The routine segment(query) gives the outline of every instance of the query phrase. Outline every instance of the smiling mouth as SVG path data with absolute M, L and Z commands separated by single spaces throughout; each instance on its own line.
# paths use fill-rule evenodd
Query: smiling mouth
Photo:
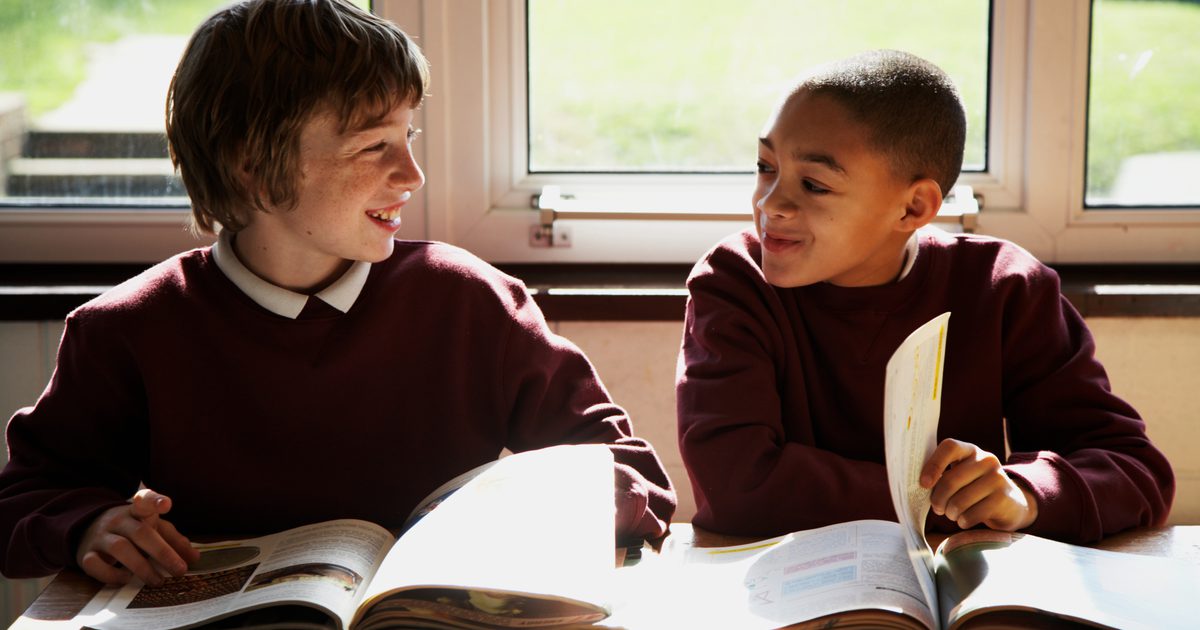
M 793 239 L 785 238 L 773 235 L 768 232 L 763 232 L 761 239 L 762 245 L 765 250 L 771 253 L 778 253 L 797 248 L 803 245 L 806 241 L 799 239 Z
M 400 218 L 402 213 L 403 204 L 399 204 L 382 209 L 367 211 L 367 215 L 377 220 L 390 223 Z
M 379 209 L 367 210 L 366 214 L 370 217 L 379 221 L 390 224 L 397 222 L 400 218 L 404 207 L 411 197 L 411 192 L 405 192 L 397 203 Z

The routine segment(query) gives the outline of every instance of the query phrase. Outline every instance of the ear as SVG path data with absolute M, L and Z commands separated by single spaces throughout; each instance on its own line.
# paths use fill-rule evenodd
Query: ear
M 897 230 L 910 233 L 930 223 L 936 216 L 943 202 L 943 195 L 939 185 L 936 181 L 928 178 L 923 178 L 912 183 L 906 191 L 904 214 L 895 226 Z
M 234 161 L 235 166 L 230 174 L 232 175 L 240 189 L 237 193 L 248 207 L 266 211 L 263 201 L 269 198 L 265 195 L 264 187 L 259 176 L 255 172 L 250 160 L 245 155 L 243 151 L 239 150 Z

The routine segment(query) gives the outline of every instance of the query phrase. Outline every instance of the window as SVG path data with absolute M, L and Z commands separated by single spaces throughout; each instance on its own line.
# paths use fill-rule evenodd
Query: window
M 744 226 L 754 179 L 747 168 L 756 134 L 775 98 L 771 88 L 810 63 L 868 48 L 899 47 L 932 58 L 954 75 L 968 104 L 972 135 L 962 179 L 981 200 L 977 231 L 1014 240 L 1048 262 L 1200 262 L 1200 200 L 1193 191 L 1198 178 L 1173 174 L 1195 172 L 1198 97 L 1195 47 L 1187 45 L 1200 4 L 1179 0 L 990 0 L 791 2 L 690 0 L 494 0 L 450 3 L 437 0 L 376 0 L 373 8 L 414 36 L 432 62 L 432 88 L 416 122 L 425 132 L 415 148 L 429 182 L 407 207 L 402 237 L 448 240 L 495 262 L 692 262 L 720 238 Z M 0 210 L 0 260 L 156 260 L 197 243 L 180 228 L 182 210 L 11 206 Z M 555 220 L 546 240 L 545 214 L 535 207 L 557 186 L 561 204 L 583 211 Z M 1162 82 L 1173 87 L 1151 100 L 1139 87 Z M 863 27 L 860 36 L 835 31 L 846 23 Z M 722 76 L 734 77 L 735 85 L 712 86 Z M 698 62 L 707 67 L 700 79 L 689 69 Z M 789 33 L 798 40 L 785 56 Z M 24 0 L 23 7 L 53 4 Z
M 167 156 L 164 129 L 165 98 L 169 81 L 190 35 L 205 18 L 232 0 L 5 0 L 0 3 L 0 163 L 0 254 L 4 260 L 157 260 L 200 243 L 183 230 L 188 214 L 186 193 Z M 367 9 L 369 0 L 358 0 L 357 4 Z
M 1088 104 L 1086 202 L 1087 207 L 1156 206 L 1200 206 L 1200 122 L 1200 55 L 1193 40 L 1200 31 L 1200 2 L 1135 2 L 1115 0 L 1097 0 L 1093 5 L 1091 24 L 1091 50 Z
M 579 12 L 578 21 L 558 17 L 549 38 L 567 40 L 570 49 L 593 50 L 582 33 L 614 24 L 630 36 L 609 46 L 639 47 L 647 37 L 676 40 L 673 57 L 706 56 L 708 47 L 735 51 L 701 37 L 678 34 L 697 18 L 686 14 L 696 3 L 682 3 L 651 35 L 624 10 L 649 11 L 672 3 L 605 3 L 615 15 L 590 15 L 578 8 L 586 1 L 512 0 L 450 10 L 428 1 L 395 2 L 421 8 L 422 45 L 434 60 L 434 90 L 449 96 L 426 102 L 428 235 L 455 242 L 497 262 L 692 262 L 718 239 L 744 225 L 727 219 L 749 214 L 750 176 L 722 170 L 739 158 L 706 169 L 713 172 L 680 172 L 650 159 L 646 168 L 611 161 L 589 162 L 567 152 L 540 153 L 539 143 L 551 146 L 581 142 L 554 139 L 579 130 L 548 133 L 538 89 L 570 91 L 611 80 L 593 58 L 579 62 L 577 74 L 545 72 L 561 61 L 539 62 L 539 10 Z M 925 16 L 936 23 L 934 38 L 968 43 L 943 62 L 961 83 L 965 75 L 953 65 L 986 52 L 986 104 L 975 106 L 986 113 L 985 134 L 974 142 L 984 151 L 959 181 L 971 186 L 983 201 L 976 231 L 1014 240 L 1048 262 L 1156 262 L 1200 260 L 1200 213 L 1196 206 L 1095 208 L 1084 205 L 1091 0 L 994 0 L 990 3 L 958 2 L 942 13 L 951 18 L 937 23 L 938 14 Z M 567 247 L 550 247 L 532 236 L 545 216 L 529 206 L 546 186 L 557 186 L 564 203 L 584 212 L 554 223 Z M 856 19 L 824 20 L 819 26 L 832 29 L 842 22 L 870 23 L 871 2 L 815 3 L 813 13 L 845 10 Z M 933 58 L 937 54 L 908 41 L 886 39 L 903 30 L 894 14 L 889 26 L 867 36 L 870 47 L 901 46 Z M 604 103 L 652 88 L 634 83 L 622 89 L 607 88 Z M 640 113 L 632 114 L 633 141 L 648 144 Z M 737 90 L 754 91 L 753 69 L 742 66 Z M 727 5 L 744 15 L 756 11 L 757 2 L 711 4 L 714 11 Z M 980 18 L 957 12 L 984 5 L 989 26 L 983 31 Z M 813 27 L 791 16 L 782 22 L 800 34 Z M 765 110 L 775 99 L 738 93 Z M 613 211 L 641 214 L 654 220 L 612 219 Z M 780 55 L 765 50 L 754 62 L 772 65 Z M 593 155 L 625 153 L 609 145 L 587 152 Z M 656 73 L 677 83 L 675 65 Z M 1137 0 L 1097 0 L 1105 5 L 1138 4 Z M 658 106 L 638 101 L 652 119 Z M 658 220 L 667 214 L 687 217 L 686 221 Z M 774 68 L 784 79 L 796 70 Z M 764 5 L 809 6 L 802 1 Z M 666 97 L 679 100 L 679 87 Z M 737 31 L 730 18 L 725 32 Z M 753 49 L 754 37 L 742 45 Z
M 959 87 L 969 115 L 965 170 L 986 171 L 985 137 L 987 126 L 989 0 L 928 0 L 918 3 L 899 3 L 889 0 L 762 2 L 732 2 L 717 0 L 528 0 L 526 8 L 528 141 L 527 165 L 529 173 L 645 172 L 751 173 L 756 159 L 758 133 L 777 100 L 795 77 L 809 67 L 873 48 L 902 49 L 932 60 L 948 72 Z

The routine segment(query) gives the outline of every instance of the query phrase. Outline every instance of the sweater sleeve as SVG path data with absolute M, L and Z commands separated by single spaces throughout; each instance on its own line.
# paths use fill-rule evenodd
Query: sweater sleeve
M 693 522 L 706 529 L 737 535 L 769 536 L 856 519 L 895 519 L 884 468 L 880 463 L 856 460 L 817 446 L 817 433 L 807 403 L 804 380 L 789 377 L 786 366 L 795 361 L 793 338 L 786 332 L 780 304 L 753 262 L 721 248 L 697 267 L 690 280 L 682 347 L 677 368 L 677 405 L 680 450 L 692 482 L 698 510 Z
M 10 460 L 0 474 L 0 573 L 13 578 L 45 576 L 74 564 L 77 543 L 92 519 L 106 509 L 122 503 L 137 490 L 140 477 L 136 472 L 144 458 L 144 443 L 130 437 L 145 407 L 136 369 L 127 352 L 100 331 L 89 331 L 82 316 L 69 316 L 59 350 L 56 369 L 49 384 L 35 406 L 18 411 L 9 422 L 6 435 Z
M 1038 518 L 1028 532 L 1073 542 L 1086 543 L 1134 526 L 1155 526 L 1164 524 L 1174 496 L 1174 476 L 1166 458 L 1148 439 L 1142 419 L 1132 407 L 1112 393 L 1105 370 L 1095 358 L 1093 338 L 1079 314 L 1061 294 L 1056 273 L 1038 264 L 1014 287 L 1005 307 L 1003 391 L 1011 452 L 1005 470 L 1031 490 L 1038 502 Z
M 615 458 L 616 535 L 619 542 L 625 544 L 642 539 L 655 539 L 665 535 L 676 506 L 676 496 L 665 470 L 652 446 L 646 440 L 633 436 L 631 423 L 625 411 L 613 402 L 590 362 L 578 347 L 550 330 L 540 310 L 523 286 L 511 286 L 510 321 L 498 383 L 504 407 L 511 410 L 507 443 L 512 451 L 529 450 L 559 444 L 582 443 L 607 443 Z

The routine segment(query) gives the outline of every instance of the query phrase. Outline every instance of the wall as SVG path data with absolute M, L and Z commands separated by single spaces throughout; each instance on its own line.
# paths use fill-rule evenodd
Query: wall
M 1200 318 L 1093 318 L 1088 321 L 1097 340 L 1098 356 L 1107 368 L 1115 391 L 1131 402 L 1147 420 L 1149 434 L 1174 464 L 1178 483 L 1175 505 L 1169 521 L 1173 524 L 1200 524 L 1200 438 L 1193 427 L 1200 416 Z M 613 397 L 630 411 L 637 433 L 654 442 L 680 492 L 680 509 L 676 520 L 689 520 L 695 509 L 687 476 L 681 463 L 675 439 L 674 372 L 681 331 L 680 322 L 554 322 L 555 330 L 580 345 L 595 363 Z M 3 322 L 0 327 L 0 413 L 7 416 L 17 408 L 34 402 L 49 378 L 62 325 L 57 322 Z M 42 582 L 10 580 L 0 591 L 0 624 L 5 625 L 15 617 L 39 590 Z

